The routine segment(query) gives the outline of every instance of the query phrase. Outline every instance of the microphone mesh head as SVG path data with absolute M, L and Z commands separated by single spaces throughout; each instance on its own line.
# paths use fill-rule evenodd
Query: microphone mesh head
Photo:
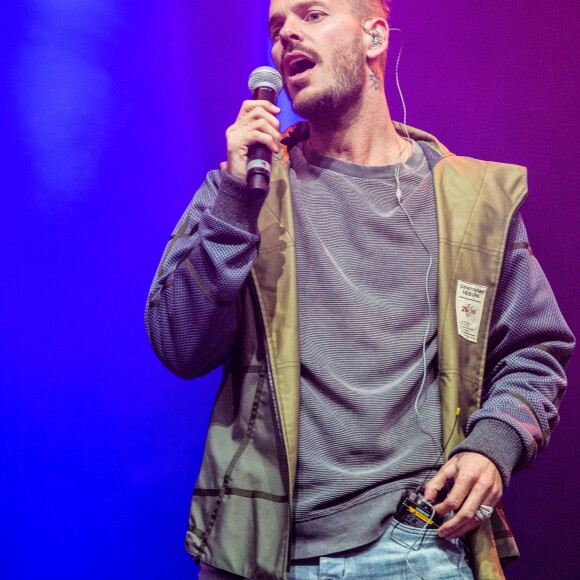
M 283 82 L 281 76 L 278 71 L 271 67 L 267 66 L 262 66 L 254 70 L 249 77 L 248 86 L 252 94 L 257 87 L 268 87 L 274 90 L 278 94 L 282 88 Z

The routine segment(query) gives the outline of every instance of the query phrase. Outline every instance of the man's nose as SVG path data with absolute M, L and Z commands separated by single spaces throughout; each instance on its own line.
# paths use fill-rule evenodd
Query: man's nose
M 280 35 L 280 40 L 283 48 L 288 48 L 289 45 L 294 42 L 300 42 L 304 39 L 298 22 L 294 19 L 287 19 L 284 24 L 279 33 Z

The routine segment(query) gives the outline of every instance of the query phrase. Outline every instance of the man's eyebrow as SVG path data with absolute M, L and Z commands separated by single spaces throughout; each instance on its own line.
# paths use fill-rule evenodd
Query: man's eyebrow
M 293 5 L 292 8 L 292 12 L 300 12 L 312 7 L 314 5 L 319 5 L 324 9 L 328 3 L 323 0 L 305 0 Z M 270 17 L 268 23 L 268 30 L 271 31 L 274 25 L 276 25 L 284 21 L 285 17 L 281 12 L 274 12 Z

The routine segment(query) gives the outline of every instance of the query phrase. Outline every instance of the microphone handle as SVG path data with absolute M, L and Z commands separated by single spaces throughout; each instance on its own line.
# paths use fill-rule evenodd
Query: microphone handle
M 247 162 L 247 173 L 246 180 L 249 190 L 254 193 L 268 194 L 269 186 L 269 182 L 271 170 L 271 166 L 272 154 L 269 148 L 259 143 L 255 143 L 249 147 Z M 275 105 L 277 94 L 275 90 L 267 86 L 257 86 L 253 92 L 253 100 L 266 100 Z

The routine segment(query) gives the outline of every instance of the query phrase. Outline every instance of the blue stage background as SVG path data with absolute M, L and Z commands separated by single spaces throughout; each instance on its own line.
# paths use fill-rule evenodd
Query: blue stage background
M 19 0 L 4 7 L 0 40 L 2 52 L 1 181 L 0 224 L 3 271 L 0 346 L 0 577 L 10 580 L 54 579 L 190 579 L 198 573 L 182 548 L 189 500 L 200 460 L 217 374 L 189 383 L 171 376 L 156 360 L 148 344 L 142 320 L 147 291 L 168 236 L 205 174 L 225 157 L 224 133 L 247 94 L 246 79 L 253 68 L 269 61 L 265 30 L 268 2 L 122 2 L 118 0 Z M 406 33 L 400 77 L 409 109 L 409 123 L 434 133 L 453 150 L 463 154 L 528 165 L 532 193 L 524 211 L 533 247 L 552 282 L 564 312 L 576 332 L 580 327 L 578 303 L 578 172 L 577 167 L 579 13 L 576 0 L 552 2 L 518 0 L 395 2 L 392 21 Z M 552 445 L 531 472 L 515 476 L 505 501 L 524 557 L 508 571 L 508 579 L 578 578 L 575 561 L 579 433 L 578 356 L 570 368 L 571 386 Z M 388 89 L 396 119 L 401 119 L 392 66 L 400 38 L 392 35 Z M 293 121 L 288 106 L 284 105 L 283 126 Z

